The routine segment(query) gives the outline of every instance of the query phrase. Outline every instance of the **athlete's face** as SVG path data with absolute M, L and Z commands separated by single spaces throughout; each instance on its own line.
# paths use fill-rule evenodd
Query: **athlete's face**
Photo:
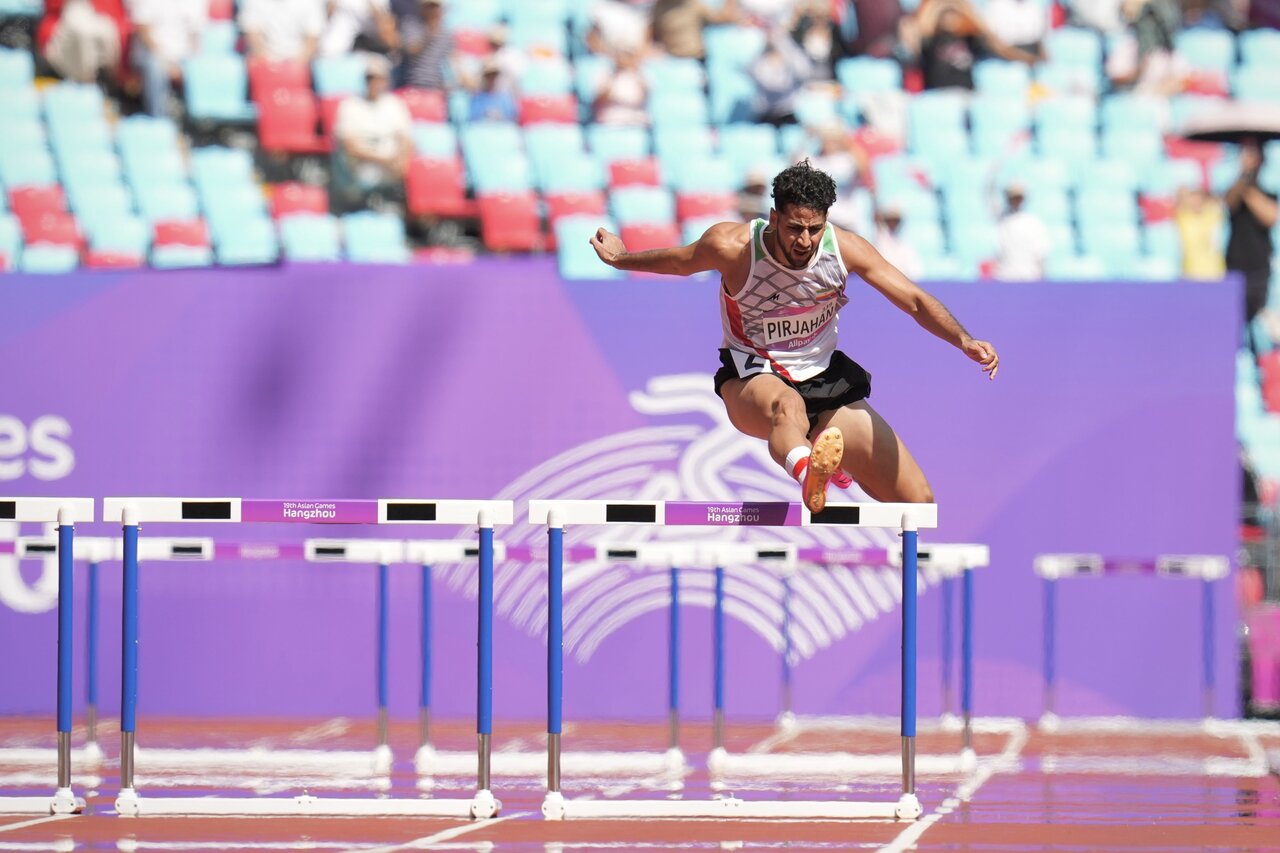
M 800 268 L 809 263 L 820 242 L 826 223 L 826 214 L 804 207 L 789 205 L 780 210 L 775 209 L 770 211 L 770 226 L 776 235 L 777 253 L 781 255 L 779 259 L 791 267 Z

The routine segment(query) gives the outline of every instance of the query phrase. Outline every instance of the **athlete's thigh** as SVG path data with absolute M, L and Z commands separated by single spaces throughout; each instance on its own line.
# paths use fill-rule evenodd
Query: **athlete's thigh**
M 803 416 L 805 404 L 799 393 L 776 376 L 764 372 L 742 379 L 730 379 L 721 388 L 721 395 L 731 422 L 740 432 L 756 438 L 769 438 L 774 422 L 774 413 L 780 405 Z
M 932 502 L 933 495 L 925 475 L 900 438 L 883 417 L 873 409 L 867 401 L 863 400 L 819 415 L 814 433 L 830 426 L 840 428 L 844 441 L 843 469 L 873 498 L 879 501 L 918 502 Z

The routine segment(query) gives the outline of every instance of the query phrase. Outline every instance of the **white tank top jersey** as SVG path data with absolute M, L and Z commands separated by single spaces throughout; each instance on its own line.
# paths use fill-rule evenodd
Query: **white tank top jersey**
M 848 301 L 844 291 L 848 273 L 839 251 L 833 224 L 828 223 L 811 260 L 803 269 L 790 269 L 778 263 L 767 251 L 762 238 L 767 220 L 757 219 L 751 222 L 752 262 L 744 288 L 731 298 L 722 286 L 720 293 L 721 315 L 725 346 L 730 352 L 740 377 L 766 371 L 797 382 L 813 378 L 826 369 L 837 344 L 837 314 Z

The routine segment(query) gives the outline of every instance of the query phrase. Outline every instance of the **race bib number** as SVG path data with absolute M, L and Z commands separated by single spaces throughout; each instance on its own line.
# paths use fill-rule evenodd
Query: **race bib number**
M 773 373 L 770 362 L 756 354 L 743 352 L 731 349 L 730 353 L 739 377 L 743 379 L 762 373 Z

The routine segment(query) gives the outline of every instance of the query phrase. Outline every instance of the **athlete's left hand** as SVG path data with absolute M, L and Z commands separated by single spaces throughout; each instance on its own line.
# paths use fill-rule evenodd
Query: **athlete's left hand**
M 987 373 L 989 379 L 994 379 L 997 375 L 999 364 L 999 358 L 993 345 L 988 342 L 970 338 L 966 338 L 961 347 L 970 358 L 982 365 L 983 371 Z

